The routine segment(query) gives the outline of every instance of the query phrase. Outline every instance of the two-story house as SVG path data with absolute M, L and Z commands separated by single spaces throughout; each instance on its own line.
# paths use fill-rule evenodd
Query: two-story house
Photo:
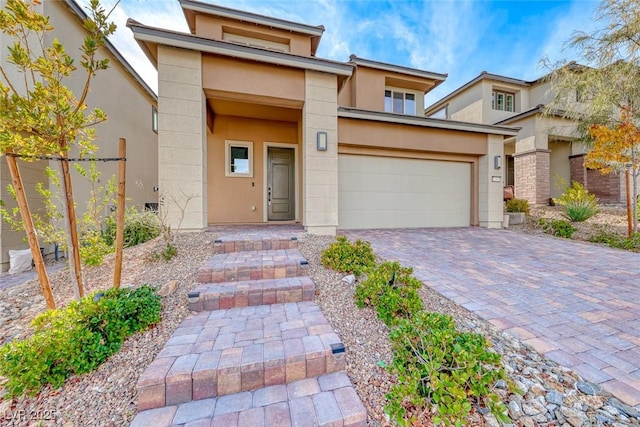
M 108 120 L 96 126 L 97 158 L 118 158 L 118 138 L 127 138 L 127 189 L 128 205 L 136 205 L 141 208 L 158 205 L 158 197 L 153 188 L 158 186 L 157 176 L 158 158 L 156 130 L 154 126 L 157 101 L 155 94 L 111 43 L 107 42 L 106 47 L 100 51 L 99 55 L 110 60 L 109 69 L 100 72 L 92 79 L 91 90 L 87 99 L 88 108 L 100 107 L 108 116 Z M 74 0 L 46 1 L 33 5 L 39 13 L 49 17 L 53 32 L 47 33 L 44 42 L 48 46 L 55 36 L 78 63 L 79 71 L 67 80 L 66 84 L 79 94 L 85 79 L 80 70 L 80 48 L 86 34 L 82 22 L 86 17 L 85 11 Z M 20 167 L 31 210 L 37 212 L 44 212 L 44 202 L 35 191 L 35 185 L 39 182 L 52 189 L 44 172 L 45 166 L 51 166 L 55 171 L 59 166 L 53 161 L 21 162 Z M 3 271 L 9 268 L 8 250 L 29 248 L 24 241 L 24 232 L 17 232 L 0 220 L 0 260 Z M 75 199 L 78 211 L 82 213 L 90 199 L 91 187 L 89 181 L 75 173 L 72 167 Z M 15 203 L 7 189 L 11 181 L 5 158 L 0 158 L 0 197 L 10 209 Z M 104 185 L 108 179 L 117 174 L 117 162 L 98 162 L 97 167 L 102 172 L 100 185 Z M 7 48 L 13 41 L 3 36 L 0 40 L 0 61 L 9 74 L 13 68 L 6 62 Z M 0 0 L 0 7 L 6 7 L 6 1 Z M 52 251 L 53 247 L 45 247 L 46 252 Z
M 131 20 L 127 23 L 141 47 L 158 69 L 159 153 L 159 186 L 172 202 L 161 205 L 171 225 L 194 230 L 204 230 L 209 224 L 232 223 L 301 223 L 309 233 L 334 234 L 338 228 L 427 227 L 468 226 L 501 227 L 502 218 L 502 170 L 494 168 L 494 158 L 503 156 L 503 139 L 517 135 L 512 127 L 424 118 L 423 112 L 424 94 L 442 82 L 447 75 L 354 57 L 347 62 L 336 62 L 315 56 L 324 28 L 190 0 L 179 0 L 190 30 L 189 34 L 152 27 Z
M 505 185 L 514 185 L 516 197 L 525 199 L 534 204 L 548 204 L 551 198 L 559 197 L 564 190 L 559 182 L 570 184 L 572 180 L 581 183 L 604 203 L 618 204 L 626 201 L 624 177 L 620 175 L 601 175 L 598 171 L 584 168 L 585 147 L 575 137 L 575 123 L 560 116 L 549 116 L 544 114 L 544 106 L 554 98 L 549 83 L 544 77 L 531 82 L 483 72 L 479 75 L 425 109 L 425 116 L 454 120 L 463 120 L 477 123 L 514 126 L 521 129 L 516 137 L 505 137 L 504 150 Z

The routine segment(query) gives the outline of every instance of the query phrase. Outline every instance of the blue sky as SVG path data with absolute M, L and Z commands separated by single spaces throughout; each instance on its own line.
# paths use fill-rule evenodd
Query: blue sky
M 539 64 L 544 56 L 553 61 L 576 59 L 575 53 L 562 48 L 574 31 L 592 32 L 597 27 L 593 19 L 599 2 L 589 0 L 557 1 L 487 1 L 339 0 L 234 0 L 217 0 L 216 4 L 312 25 L 324 25 L 326 29 L 316 56 L 341 61 L 348 61 L 349 55 L 448 74 L 447 81 L 426 96 L 426 105 L 430 104 L 476 76 L 483 71 L 524 79 L 535 79 L 546 72 Z M 177 0 L 122 0 L 112 18 L 120 28 L 112 41 L 153 88 L 157 87 L 155 71 L 135 42 L 129 29 L 124 26 L 128 16 L 144 24 L 187 32 L 187 27 Z M 102 0 L 105 5 L 113 4 L 115 0 Z

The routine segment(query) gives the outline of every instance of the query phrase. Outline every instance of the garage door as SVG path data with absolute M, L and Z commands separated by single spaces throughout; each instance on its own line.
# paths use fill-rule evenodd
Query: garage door
M 367 228 L 424 227 L 453 227 L 470 225 L 471 181 L 470 163 L 351 155 L 339 155 L 339 228 L 344 229 Z

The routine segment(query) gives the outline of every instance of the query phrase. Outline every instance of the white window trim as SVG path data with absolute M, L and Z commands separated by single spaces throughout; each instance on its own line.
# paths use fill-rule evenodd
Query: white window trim
M 247 141 L 225 140 L 225 177 L 246 177 L 253 178 L 253 141 Z M 231 146 L 236 147 L 247 147 L 248 149 L 249 173 L 244 173 L 232 172 L 230 160 L 231 160 Z
M 493 89 L 492 94 L 491 106 L 493 110 L 498 111 L 512 112 L 516 112 L 516 93 L 503 90 Z M 502 109 L 498 108 L 498 95 L 503 95 L 503 104 Z M 507 109 L 507 97 L 512 97 L 512 106 L 511 104 L 512 109 L 510 110 Z
M 386 86 L 384 95 L 386 98 L 386 92 L 389 91 L 391 92 L 391 110 L 387 111 L 385 107 L 385 112 L 393 113 L 393 96 L 394 92 L 403 94 L 403 113 L 394 113 L 397 114 L 403 114 L 413 116 L 417 115 L 419 108 L 419 104 L 418 100 L 420 95 L 418 92 L 396 87 Z M 405 111 L 406 103 L 406 95 L 408 94 L 413 95 L 414 109 L 413 113 L 408 113 Z
M 290 48 L 289 44 L 282 43 L 268 40 L 261 39 L 256 37 L 252 37 L 244 36 L 226 32 L 223 32 L 223 40 L 226 41 L 238 44 L 270 50 L 281 52 L 290 52 Z

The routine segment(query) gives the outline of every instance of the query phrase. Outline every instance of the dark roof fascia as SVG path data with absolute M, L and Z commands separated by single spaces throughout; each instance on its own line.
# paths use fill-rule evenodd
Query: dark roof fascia
M 505 136 L 515 136 L 520 129 L 512 127 L 480 124 L 448 120 L 383 112 L 358 109 L 346 107 L 338 107 L 338 117 L 382 122 L 398 124 L 402 124 L 425 127 L 472 132 L 479 133 L 493 134 Z
M 454 97 L 483 80 L 490 80 L 527 87 L 531 86 L 532 82 L 489 73 L 483 70 L 483 72 L 470 81 L 461 86 L 439 100 L 425 108 L 425 114 L 428 115 L 436 109 L 440 109 L 441 105 L 449 101 Z
M 448 76 L 447 74 L 437 73 L 419 69 L 393 64 L 376 61 L 357 57 L 358 56 L 352 54 L 350 57 L 350 62 L 354 64 L 383 70 L 387 71 L 391 71 L 414 76 L 436 80 L 440 82 L 445 81 Z
M 109 51 L 122 65 L 151 97 L 157 102 L 157 95 L 146 83 L 130 64 L 107 38 L 105 40 L 105 46 Z M 76 2 L 75 0 L 65 0 L 67 5 L 76 15 L 82 22 L 89 17 L 87 15 Z
M 540 113 L 544 113 L 546 106 L 542 104 L 540 104 L 535 107 L 531 109 L 495 123 L 495 125 L 508 125 L 508 124 Z M 564 110 L 554 109 L 550 112 L 550 116 L 557 117 L 565 118 L 566 113 Z
M 179 0 L 182 9 L 185 9 L 206 14 L 234 19 L 284 30 L 312 36 L 320 37 L 326 29 L 322 26 L 314 26 L 267 16 L 257 14 L 202 2 L 191 0 Z
M 190 34 L 183 33 L 147 26 L 129 18 L 127 25 L 133 32 L 137 41 L 146 41 L 181 48 L 188 49 L 258 61 L 279 65 L 312 70 L 346 76 L 351 76 L 354 67 L 347 63 L 340 62 L 279 52 L 200 37 Z

